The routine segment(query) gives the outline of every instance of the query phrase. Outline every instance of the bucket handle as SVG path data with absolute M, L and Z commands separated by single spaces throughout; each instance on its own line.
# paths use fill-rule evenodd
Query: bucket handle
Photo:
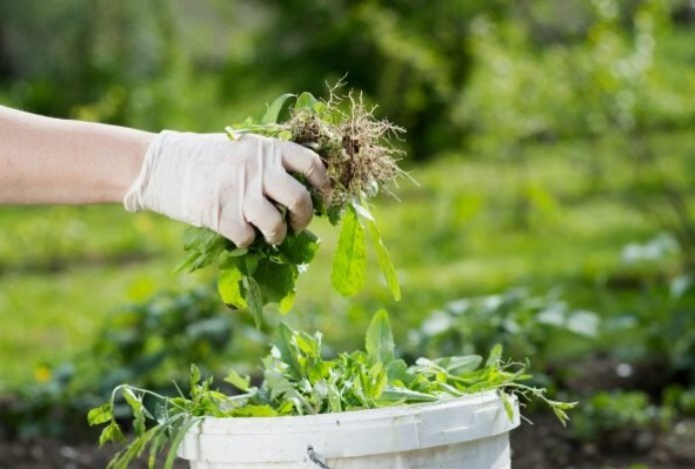
M 325 462 L 316 454 L 314 449 L 312 445 L 309 445 L 307 449 L 307 454 L 310 460 L 317 466 L 322 469 L 330 469 L 326 462 Z

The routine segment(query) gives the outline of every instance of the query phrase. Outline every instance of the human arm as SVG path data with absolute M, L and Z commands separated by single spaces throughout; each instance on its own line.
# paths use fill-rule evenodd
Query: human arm
M 124 195 L 140 171 L 145 153 L 155 134 L 116 126 L 44 117 L 0 106 L 0 205 L 117 203 L 123 200 Z
M 313 208 L 308 191 L 287 172 L 302 173 L 316 187 L 326 190 L 328 183 L 327 173 L 316 153 L 295 144 L 248 134 L 233 142 L 221 134 L 197 134 L 166 131 L 156 134 L 114 126 L 48 118 L 0 107 L 0 204 L 85 204 L 123 202 L 129 211 L 151 210 L 193 225 L 209 227 L 242 247 L 253 242 L 256 227 L 272 245 L 281 242 L 287 231 L 285 221 L 273 201 L 288 208 L 290 225 L 297 231 L 304 229 L 311 219 Z

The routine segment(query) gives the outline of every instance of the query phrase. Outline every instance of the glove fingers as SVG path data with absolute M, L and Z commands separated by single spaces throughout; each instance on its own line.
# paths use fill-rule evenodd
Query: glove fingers
M 268 173 L 265 178 L 264 190 L 265 194 L 279 204 L 285 206 L 289 212 L 289 219 L 290 225 L 295 232 L 299 232 L 305 229 L 309 224 L 313 215 L 313 205 L 310 194 L 302 184 L 288 174 L 283 171 L 274 171 Z
M 235 204 L 224 204 L 220 212 L 219 225 L 216 231 L 239 247 L 247 247 L 255 240 L 255 232 L 253 228 L 240 213 L 239 207 Z
M 280 213 L 277 209 L 269 200 L 264 197 L 255 195 L 247 198 L 244 207 L 244 215 L 247 221 L 259 229 L 268 243 L 274 245 L 280 244 L 284 239 L 287 233 L 287 227 Z
M 297 172 L 303 174 L 309 181 L 315 187 L 322 190 L 327 190 L 331 187 L 326 168 L 317 154 L 310 150 L 298 144 L 291 142 L 281 141 L 282 163 L 287 170 Z

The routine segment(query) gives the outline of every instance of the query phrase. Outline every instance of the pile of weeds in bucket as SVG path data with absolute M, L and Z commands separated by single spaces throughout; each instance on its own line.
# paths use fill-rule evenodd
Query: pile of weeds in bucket
M 518 397 L 522 401 L 539 400 L 547 404 L 564 425 L 569 419 L 565 411 L 577 405 L 547 399 L 545 389 L 523 384 L 532 377 L 527 373 L 527 364 L 503 361 L 501 346 L 494 346 L 486 359 L 478 355 L 454 356 L 433 359 L 421 358 L 411 365 L 396 357 L 394 341 L 387 312 L 382 310 L 375 314 L 366 332 L 364 349 L 340 354 L 334 359 L 324 359 L 320 332 L 313 335 L 293 330 L 283 322 L 278 328 L 269 354 L 262 360 L 263 382 L 258 386 L 252 386 L 250 377 L 230 371 L 224 380 L 240 392 L 235 395 L 228 395 L 213 388 L 213 377 L 203 377 L 197 367 L 191 366 L 190 393 L 171 398 L 124 384 L 115 389 L 110 400 L 89 413 L 89 424 L 95 425 L 105 424 L 99 443 L 126 441 L 114 411 L 118 399 L 124 399 L 132 410 L 135 438 L 111 461 L 110 468 L 126 468 L 132 460 L 147 454 L 152 467 L 160 451 L 168 450 L 165 467 L 171 467 L 181 442 L 187 431 L 204 417 L 222 418 L 292 416 L 342 412 L 440 401 L 492 390 L 497 391 L 509 416 L 513 418 L 513 399 Z

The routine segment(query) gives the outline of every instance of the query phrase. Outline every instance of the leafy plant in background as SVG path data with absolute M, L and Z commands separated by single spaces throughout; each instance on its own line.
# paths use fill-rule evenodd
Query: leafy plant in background
M 600 319 L 595 313 L 572 308 L 561 300 L 557 291 L 541 296 L 533 296 L 526 289 L 516 288 L 499 294 L 455 300 L 432 312 L 424 319 L 421 326 L 410 333 L 410 348 L 413 354 L 457 353 L 483 349 L 497 343 L 502 344 L 514 359 L 532 357 L 542 364 L 548 357 L 546 351 L 559 332 L 590 342 L 597 336 L 600 326 Z
M 603 437 L 612 432 L 623 431 L 634 433 L 640 430 L 663 427 L 669 424 L 673 417 L 673 408 L 669 406 L 661 407 L 650 403 L 649 396 L 642 391 L 600 391 L 587 400 L 573 418 L 572 433 L 574 437 L 584 441 L 599 441 Z
M 581 40 L 552 41 L 544 47 L 534 41 L 534 21 L 491 21 L 483 17 L 476 19 L 471 28 L 471 48 L 476 64 L 469 85 L 461 97 L 455 119 L 466 123 L 474 131 L 471 140 L 484 153 L 499 155 L 518 165 L 518 194 L 516 220 L 527 226 L 528 207 L 540 205 L 533 195 L 534 187 L 525 166 L 527 143 L 551 143 L 561 139 L 582 138 L 589 148 L 577 156 L 590 176 L 589 192 L 618 194 L 628 207 L 638 210 L 658 227 L 673 234 L 680 246 L 683 267 L 691 270 L 695 264 L 695 218 L 689 206 L 689 195 L 693 182 L 692 159 L 688 156 L 674 157 L 669 151 L 659 151 L 654 142 L 654 130 L 688 128 L 695 118 L 693 102 L 695 77 L 689 59 L 679 58 L 665 41 L 672 35 L 674 3 L 652 0 L 621 2 L 614 0 L 597 0 L 583 3 L 589 15 L 581 29 Z M 631 171 L 615 171 L 617 161 L 630 167 Z
M 124 306 L 111 313 L 94 341 L 85 360 L 90 363 L 89 370 L 97 373 L 93 380 L 99 383 L 100 395 L 105 395 L 117 384 L 124 381 L 137 381 L 140 385 L 155 388 L 168 387 L 173 379 L 180 378 L 191 363 L 204 363 L 206 369 L 220 371 L 232 355 L 233 337 L 242 341 L 252 336 L 246 331 L 254 327 L 237 317 L 229 315 L 220 303 L 213 285 L 206 285 L 182 293 L 162 291 L 145 301 Z M 253 345 L 247 342 L 248 352 L 252 353 Z
M 326 167 L 331 184 L 330 190 L 326 191 L 307 186 L 312 193 L 316 215 L 328 218 L 333 225 L 341 225 L 340 237 L 334 259 L 331 281 L 336 290 L 345 297 L 358 293 L 365 280 L 367 263 L 366 232 L 371 237 L 382 272 L 395 299 L 400 299 L 400 287 L 396 272 L 374 220 L 368 209 L 368 201 L 384 190 L 402 174 L 394 159 L 401 153 L 389 140 L 403 131 L 387 121 L 376 120 L 360 99 L 349 94 L 346 99 L 335 93 L 341 83 L 330 89 L 329 100 L 319 100 L 307 92 L 297 95 L 284 94 L 271 104 L 259 122 L 249 118 L 242 124 L 226 129 L 231 139 L 250 132 L 292 141 L 310 148 L 319 154 Z M 319 244 L 317 237 L 307 230 L 299 233 L 290 232 L 279 246 L 268 245 L 260 236 L 249 248 L 239 248 L 221 236 L 206 229 L 192 229 L 184 246 L 189 255 L 177 269 L 193 271 L 216 263 L 220 267 L 219 290 L 224 303 L 234 308 L 248 308 L 260 328 L 262 321 L 263 305 L 273 302 L 279 303 L 281 313 L 289 312 L 294 300 L 296 278 L 313 258 Z M 306 184 L 298 174 L 297 179 Z
M 196 366 L 191 367 L 191 395 L 169 398 L 150 391 L 125 385 L 115 388 L 110 401 L 89 412 L 90 425 L 106 424 L 100 439 L 101 444 L 112 441 L 123 442 L 124 437 L 114 413 L 117 397 L 122 396 L 131 408 L 136 438 L 112 460 L 110 467 L 125 469 L 132 460 L 148 451 L 152 467 L 158 452 L 169 446 L 165 467 L 171 467 L 176 456 L 176 451 L 186 432 L 203 417 L 262 417 L 329 413 L 437 401 L 492 390 L 498 391 L 509 417 L 513 417 L 512 396 L 543 401 L 550 407 L 564 425 L 568 419 L 566 412 L 577 404 L 553 401 L 545 397 L 545 390 L 522 384 L 530 378 L 524 364 L 502 361 L 502 346 L 494 346 L 485 362 L 479 355 L 453 356 L 432 359 L 420 358 L 411 367 L 395 356 L 395 346 L 387 313 L 383 309 L 375 314 L 367 330 L 364 350 L 339 354 L 333 361 L 322 358 L 322 334 L 311 335 L 293 330 L 283 323 L 278 327 L 271 353 L 263 359 L 264 382 L 259 386 L 252 386 L 250 377 L 231 371 L 225 379 L 242 393 L 228 396 L 212 388 L 212 377 L 204 379 Z M 157 401 L 157 412 L 153 415 L 143 401 L 150 397 Z M 147 420 L 155 422 L 153 426 L 147 427 Z
M 680 385 L 672 385 L 664 390 L 662 398 L 664 406 L 670 407 L 686 415 L 695 416 L 695 386 L 688 388 L 687 389 Z
M 641 286 L 642 290 L 631 303 L 624 305 L 621 314 L 616 315 L 607 326 L 619 333 L 623 338 L 613 349 L 614 354 L 629 361 L 637 361 L 651 358 L 659 359 L 668 365 L 669 373 L 681 383 L 687 385 L 695 385 L 695 300 L 695 283 L 691 275 L 683 275 L 675 278 L 664 286 L 663 281 L 652 282 L 646 281 Z
M 0 409 L 0 419 L 3 423 L 3 430 L 22 438 L 75 436 L 75 430 L 90 408 L 108 397 L 115 386 L 125 381 L 160 392 L 172 391 L 172 380 L 182 378 L 191 363 L 199 363 L 212 373 L 222 373 L 231 356 L 243 361 L 243 356 L 265 349 L 266 337 L 235 315 L 230 316 L 220 303 L 215 288 L 207 286 L 182 293 L 161 292 L 146 301 L 123 306 L 109 315 L 100 331 L 94 335 L 94 341 L 69 361 L 52 367 L 41 367 L 40 382 L 22 387 L 9 394 L 17 399 L 8 399 Z M 126 409 L 117 408 L 118 414 Z

